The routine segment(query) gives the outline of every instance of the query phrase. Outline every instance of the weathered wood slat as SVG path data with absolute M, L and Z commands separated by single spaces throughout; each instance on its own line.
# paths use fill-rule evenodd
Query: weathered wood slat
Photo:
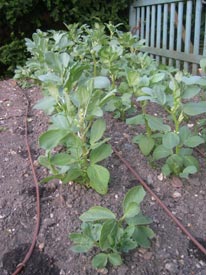
M 152 58 L 156 59 L 158 63 L 162 63 L 166 65 L 173 65 L 180 69 L 184 69 L 193 73 L 194 74 L 198 74 L 199 63 L 202 57 L 206 57 L 206 13 L 203 7 L 204 4 L 202 0 L 136 0 L 133 4 L 133 10 L 130 9 L 130 14 L 136 21 L 135 27 L 140 26 L 136 33 L 138 37 L 146 40 L 146 48 L 143 48 L 142 51 L 148 52 Z M 134 22 L 134 19 L 131 19 L 130 22 Z M 133 13 L 135 9 L 137 13 Z M 203 28 L 205 33 L 203 34 Z
M 192 63 L 199 64 L 200 61 L 202 57 L 202 55 L 188 54 L 183 52 L 179 52 L 165 49 L 158 49 L 154 47 L 144 47 L 140 49 L 142 50 L 140 51 L 145 52 L 152 54 L 162 56 L 169 58 L 178 59 L 182 61 Z
M 163 43 L 162 45 L 163 49 L 167 49 L 167 29 L 168 13 L 168 4 L 164 4 L 164 8 L 163 23 Z M 162 59 L 162 63 L 165 64 L 166 64 L 166 59 L 164 56 Z
M 139 0 L 135 2 L 133 6 L 136 7 L 146 6 L 151 5 L 155 5 L 169 3 L 181 2 L 185 1 L 184 2 L 188 0 L 157 0 L 159 1 L 155 0 Z
M 184 52 L 186 53 L 190 53 L 190 49 L 191 29 L 192 13 L 192 1 L 188 1 L 187 3 L 186 16 L 186 32 L 185 43 L 185 47 Z M 184 69 L 187 70 L 188 70 L 188 64 L 186 61 L 184 64 Z
M 175 25 L 175 5 L 176 4 L 172 3 L 170 9 L 170 29 L 169 33 L 170 35 L 169 46 L 169 50 L 174 50 L 174 45 L 175 27 L 174 29 Z M 172 66 L 174 61 L 173 59 L 169 59 L 169 65 Z
M 176 50 L 180 52 L 181 52 L 182 43 L 182 39 L 183 23 L 183 2 L 179 2 L 178 4 L 178 8 L 177 25 L 177 43 Z M 176 66 L 179 70 L 180 68 L 180 62 L 178 59 L 176 62 Z
M 201 22 L 202 5 L 201 0 L 196 0 L 195 19 L 195 26 L 194 43 L 194 48 L 193 53 L 195 54 L 199 54 L 200 38 Z M 198 68 L 196 64 L 195 63 L 192 67 L 192 72 L 194 75 Z

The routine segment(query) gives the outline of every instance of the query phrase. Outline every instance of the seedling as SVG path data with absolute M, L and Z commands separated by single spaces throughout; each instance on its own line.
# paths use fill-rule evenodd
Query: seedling
M 80 216 L 80 220 L 82 221 L 81 230 L 79 233 L 73 233 L 68 237 L 73 241 L 74 245 L 71 249 L 75 252 L 80 253 L 86 253 L 94 247 L 98 248 L 100 252 L 92 258 L 92 266 L 95 268 L 104 268 L 109 263 L 114 266 L 118 266 L 122 264 L 122 253 L 128 253 L 129 251 L 139 247 L 150 248 L 150 240 L 155 236 L 153 230 L 148 226 L 152 221 L 151 219 L 143 215 L 140 209 L 140 204 L 143 200 L 145 195 L 144 189 L 140 186 L 136 186 L 129 190 L 125 196 L 122 207 L 123 209 L 123 213 L 122 217 L 118 219 L 114 213 L 108 209 L 100 206 L 94 206 Z

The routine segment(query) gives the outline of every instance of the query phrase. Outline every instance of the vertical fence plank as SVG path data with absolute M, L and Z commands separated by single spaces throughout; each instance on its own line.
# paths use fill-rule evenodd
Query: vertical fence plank
M 201 21 L 202 5 L 202 1 L 200 0 L 196 0 L 196 4 L 195 21 L 195 26 L 194 43 L 194 48 L 193 53 L 195 54 L 199 54 L 200 40 Z M 193 64 L 192 68 L 192 72 L 193 74 L 197 74 L 198 65 L 197 64 Z
M 150 43 L 149 40 L 150 35 L 149 37 L 150 31 L 150 7 L 149 5 L 146 9 L 146 46 L 149 46 Z
M 161 30 L 162 22 L 161 24 L 162 20 L 161 21 L 162 17 L 162 5 L 158 5 L 157 10 L 157 30 L 156 43 L 156 47 L 159 48 L 160 48 L 161 44 L 160 42 L 161 40 Z M 159 64 L 160 58 L 158 55 L 156 58 L 158 64 Z
M 178 4 L 178 8 L 177 25 L 177 43 L 176 50 L 179 52 L 181 52 L 182 44 L 182 38 L 183 22 L 183 2 L 179 2 Z M 176 62 L 176 66 L 179 70 L 181 66 L 180 67 L 180 62 L 178 59 Z
M 204 21 L 205 27 L 204 38 L 203 51 L 203 56 L 206 56 L 206 12 L 205 15 L 205 23 Z
M 162 47 L 163 49 L 167 49 L 167 33 L 168 35 L 167 30 L 168 14 L 168 4 L 164 4 L 163 17 L 163 36 Z M 162 59 L 162 63 L 165 64 L 166 64 L 166 59 L 164 56 Z
M 169 33 L 170 37 L 169 42 L 169 50 L 174 50 L 174 42 L 175 30 L 174 26 L 175 28 L 175 3 L 172 3 L 170 6 L 170 28 Z M 169 65 L 172 66 L 173 66 L 174 59 L 170 58 L 169 61 Z
M 145 24 L 145 7 L 142 7 L 141 10 L 141 24 L 140 22 L 141 28 L 141 37 L 140 35 L 141 39 L 143 39 L 145 38 L 144 34 Z
M 152 5 L 152 9 L 151 24 L 151 35 L 150 40 L 151 38 L 150 46 L 153 47 L 155 46 L 155 29 L 156 13 L 156 6 L 154 5 Z M 153 57 L 155 56 L 151 55 L 152 58 L 155 58 Z
M 190 53 L 191 37 L 191 29 L 192 13 L 192 1 L 187 1 L 186 18 L 186 27 L 185 44 L 185 53 Z M 189 67 L 189 66 L 188 62 L 184 62 L 184 69 L 188 71 Z
M 140 33 L 140 8 L 137 8 L 136 15 L 136 21 L 137 19 L 136 23 L 136 27 L 137 27 L 136 31 L 136 35 L 139 39 Z
M 130 5 L 129 18 L 129 24 L 132 29 L 136 24 L 136 20 L 137 22 L 136 17 L 136 10 L 133 5 Z

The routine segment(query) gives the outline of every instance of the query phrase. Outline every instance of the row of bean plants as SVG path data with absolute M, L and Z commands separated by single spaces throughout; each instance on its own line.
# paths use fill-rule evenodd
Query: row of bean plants
M 159 66 L 146 54 L 139 52 L 145 41 L 139 40 L 129 32 L 120 32 L 117 26 L 109 24 L 101 25 L 96 23 L 94 29 L 86 25 L 79 27 L 77 23 L 67 26 L 68 31 L 53 31 L 43 32 L 38 29 L 31 39 L 26 39 L 27 49 L 31 55 L 24 67 L 17 67 L 15 79 L 31 79 L 41 86 L 44 97 L 34 107 L 43 110 L 50 116 L 49 128 L 39 137 L 39 145 L 45 150 L 45 154 L 39 157 L 39 163 L 49 169 L 50 174 L 43 182 L 56 178 L 65 183 L 72 181 L 85 185 L 103 195 L 107 193 L 110 176 L 108 169 L 100 162 L 112 155 L 112 150 L 108 137 L 105 136 L 106 124 L 104 117 L 105 112 L 113 112 L 115 118 L 124 119 L 128 125 L 144 125 L 145 132 L 134 137 L 133 141 L 137 143 L 142 153 L 154 161 L 164 160 L 162 171 L 165 176 L 176 175 L 185 178 L 198 171 L 198 161 L 193 154 L 193 149 L 206 141 L 197 131 L 192 131 L 188 126 L 191 116 L 199 115 L 206 112 L 206 101 L 195 100 L 204 96 L 206 81 L 205 77 L 193 76 L 169 67 Z M 155 233 L 148 227 L 152 220 L 142 215 L 140 204 L 145 194 L 143 188 L 135 187 L 127 193 L 123 202 L 123 216 L 118 220 L 115 214 L 105 207 L 94 206 L 80 216 L 82 222 L 81 233 L 72 233 L 70 237 L 74 243 L 73 250 L 77 252 L 86 252 L 96 245 L 102 252 L 94 257 L 92 263 L 95 268 L 103 268 L 108 262 L 114 265 L 122 264 L 121 252 L 126 252 L 138 246 L 149 247 L 150 243 L 149 239 L 153 237 Z M 160 110 L 164 110 L 165 115 L 164 119 L 148 112 L 150 104 L 156 104 Z M 137 106 L 141 113 L 126 119 L 128 113 L 137 112 Z

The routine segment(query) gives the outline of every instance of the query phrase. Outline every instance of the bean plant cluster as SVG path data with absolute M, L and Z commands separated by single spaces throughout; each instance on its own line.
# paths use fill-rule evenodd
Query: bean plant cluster
M 43 110 L 51 117 L 48 130 L 39 137 L 39 145 L 45 150 L 45 154 L 39 157 L 39 162 L 51 171 L 49 177 L 45 178 L 44 183 L 56 177 L 64 183 L 71 181 L 77 182 L 93 189 L 103 195 L 107 193 L 110 176 L 108 169 L 102 165 L 102 161 L 111 156 L 112 149 L 109 143 L 109 137 L 105 136 L 106 124 L 104 117 L 105 112 L 113 112 L 114 117 L 124 120 L 128 125 L 142 125 L 144 130 L 132 139 L 137 143 L 142 153 L 154 162 L 163 163 L 162 171 L 165 176 L 175 175 L 184 178 L 197 172 L 199 167 L 198 161 L 193 154 L 194 148 L 205 142 L 205 137 L 189 127 L 190 119 L 206 112 L 206 101 L 198 99 L 204 96 L 204 90 L 206 86 L 206 77 L 193 76 L 169 67 L 158 66 L 148 55 L 139 52 L 145 42 L 138 39 L 129 32 L 120 32 L 116 26 L 109 23 L 104 25 L 96 24 L 93 29 L 86 25 L 66 25 L 68 31 L 53 31 L 43 32 L 39 30 L 33 34 L 32 40 L 26 39 L 27 49 L 31 55 L 25 66 L 16 68 L 16 79 L 30 79 L 41 85 L 44 96 L 34 107 Z M 143 188 L 135 187 L 127 193 L 123 202 L 123 216 L 119 219 L 108 209 L 98 206 L 93 207 L 80 216 L 82 223 L 81 232 L 70 234 L 74 244 L 73 250 L 77 252 L 86 252 L 94 246 L 98 247 L 102 252 L 94 257 L 93 266 L 97 268 L 104 267 L 108 263 L 118 266 L 122 262 L 121 253 L 126 252 L 138 246 L 149 247 L 149 240 L 154 234 L 148 226 L 150 220 L 141 214 L 139 206 L 144 196 Z M 150 112 L 150 107 L 155 105 L 164 114 L 163 118 Z M 205 69 L 205 64 L 203 60 L 200 65 Z M 131 117 L 132 112 L 137 112 L 135 116 Z M 126 118 L 129 113 L 131 118 Z

